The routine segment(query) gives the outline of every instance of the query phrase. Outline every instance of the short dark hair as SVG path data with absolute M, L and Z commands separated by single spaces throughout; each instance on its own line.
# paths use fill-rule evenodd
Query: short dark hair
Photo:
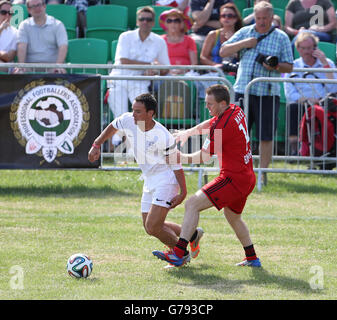
M 28 2 L 32 1 L 30 0 L 26 0 L 26 5 L 28 9 L 29 7 L 28 6 Z M 46 4 L 46 0 L 43 0 L 41 1 L 43 6 L 44 5 Z
M 157 101 L 153 95 L 149 93 L 145 93 L 136 97 L 134 101 L 143 103 L 146 109 L 146 111 L 154 111 L 154 115 L 156 114 L 157 110 Z
M 146 7 L 143 7 L 138 10 L 137 11 L 137 17 L 138 17 L 140 13 L 145 12 L 150 13 L 152 14 L 152 18 L 155 19 L 155 12 L 153 8 L 149 6 L 144 6 Z
M 230 102 L 230 96 L 228 87 L 222 84 L 216 84 L 212 85 L 206 89 L 206 94 L 211 95 L 213 95 L 217 103 L 218 102 L 225 101 L 228 105 Z

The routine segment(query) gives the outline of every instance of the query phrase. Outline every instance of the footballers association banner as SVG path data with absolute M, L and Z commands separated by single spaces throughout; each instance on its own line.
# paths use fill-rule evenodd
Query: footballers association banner
M 0 168 L 84 168 L 97 167 L 100 163 L 91 164 L 88 160 L 88 152 L 95 138 L 100 132 L 100 76 L 90 75 L 30 74 L 32 75 L 0 75 Z

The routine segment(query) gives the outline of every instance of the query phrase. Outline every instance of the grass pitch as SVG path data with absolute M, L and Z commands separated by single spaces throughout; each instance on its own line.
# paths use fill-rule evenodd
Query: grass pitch
M 138 180 L 140 172 L 118 172 L 54 170 L 37 171 L 1 170 L 0 178 L 0 299 L 72 299 L 111 299 L 136 300 L 183 299 L 189 300 L 228 299 L 297 299 L 332 300 L 337 298 L 336 245 L 337 208 L 336 203 L 337 185 L 335 176 L 326 176 L 287 174 L 268 174 L 268 185 L 260 192 L 255 190 L 248 199 L 243 216 L 249 227 L 257 253 L 263 264 L 263 269 L 240 268 L 233 265 L 243 259 L 243 250 L 233 232 L 226 222 L 222 213 L 213 208 L 201 213 L 200 225 L 205 229 L 200 256 L 186 267 L 167 270 L 163 268 L 165 263 L 156 259 L 151 252 L 155 249 L 164 249 L 158 240 L 147 235 L 143 229 L 140 208 L 142 181 Z M 88 254 L 94 262 L 93 274 L 87 279 L 73 279 L 66 273 L 66 263 L 69 256 L 77 252 Z M 181 223 L 185 211 L 182 205 L 169 213 L 169 219 Z M 197 174 L 186 174 L 190 196 L 197 190 Z

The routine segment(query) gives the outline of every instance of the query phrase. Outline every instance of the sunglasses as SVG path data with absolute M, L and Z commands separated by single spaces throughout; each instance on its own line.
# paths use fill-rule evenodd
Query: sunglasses
M 7 14 L 11 16 L 13 15 L 13 12 L 5 10 L 0 10 L 0 14 L 3 15 L 7 15 Z
M 143 18 L 139 18 L 137 19 L 141 22 L 145 21 L 148 22 L 152 22 L 153 20 L 153 18 L 147 17 L 141 17 Z
M 170 24 L 171 23 L 181 23 L 181 19 L 178 18 L 174 19 L 168 18 L 167 17 L 166 22 Z
M 236 15 L 232 14 L 221 14 L 220 17 L 223 18 L 227 18 L 231 19 L 236 18 Z

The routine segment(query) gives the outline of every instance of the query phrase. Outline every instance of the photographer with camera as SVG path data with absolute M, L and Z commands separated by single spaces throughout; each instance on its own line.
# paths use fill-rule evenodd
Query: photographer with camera
M 220 50 L 220 56 L 227 57 L 237 53 L 240 55 L 240 62 L 234 87 L 236 101 L 244 97 L 245 88 L 252 79 L 259 77 L 280 77 L 282 73 L 288 73 L 292 72 L 293 66 L 293 56 L 291 47 L 291 43 L 287 35 L 281 30 L 272 26 L 274 11 L 272 5 L 265 1 L 260 1 L 254 7 L 255 24 L 241 28 L 227 41 L 222 46 Z M 259 82 L 252 86 L 249 94 L 248 129 L 251 130 L 253 123 L 255 123 L 257 138 L 260 142 L 259 146 L 260 150 L 260 168 L 268 168 L 271 160 L 273 149 L 273 139 L 276 132 L 280 97 L 280 85 L 277 83 Z M 263 176 L 263 183 L 266 184 L 266 173 Z

